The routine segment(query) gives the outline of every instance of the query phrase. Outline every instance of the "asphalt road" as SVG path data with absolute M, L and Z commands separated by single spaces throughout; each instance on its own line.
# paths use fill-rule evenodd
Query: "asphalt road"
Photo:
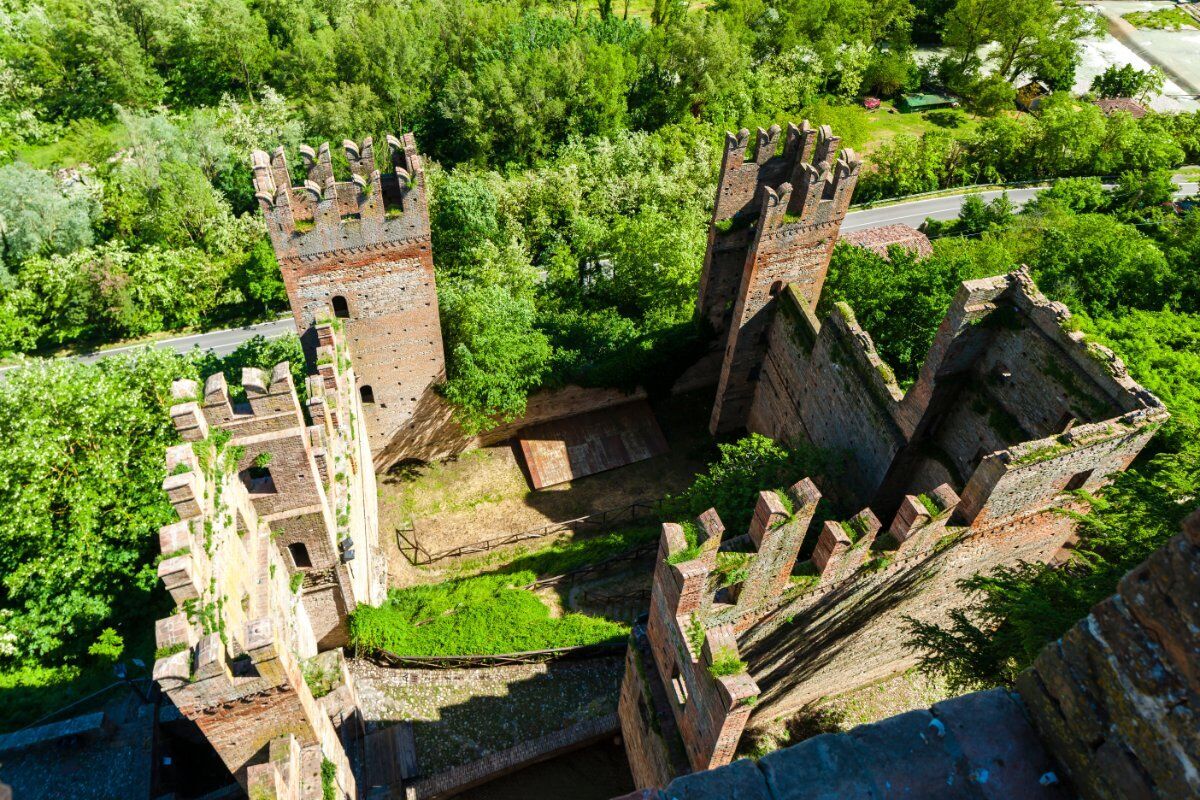
M 167 348 L 182 353 L 197 347 L 222 355 L 229 354 L 241 344 L 254 336 L 263 336 L 269 339 L 279 337 L 294 331 L 293 318 L 288 316 L 277 320 L 243 327 L 159 340 L 152 342 L 113 348 L 75 357 L 86 362 L 148 346 Z M 967 194 L 958 194 L 902 202 L 889 206 L 849 211 L 841 228 L 847 231 L 900 223 L 916 227 L 928 218 L 947 220 L 957 216 Z M 1035 196 L 1043 187 L 1009 189 L 1008 198 L 1019 208 Z M 1200 193 L 1200 183 L 1180 183 L 1179 196 Z M 1002 189 L 974 193 L 986 202 L 1002 195 Z

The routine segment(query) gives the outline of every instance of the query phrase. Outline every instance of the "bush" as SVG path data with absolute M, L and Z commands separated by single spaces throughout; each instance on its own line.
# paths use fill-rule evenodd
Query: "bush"
M 731 676 L 741 674 L 746 671 L 746 663 L 739 658 L 736 650 L 731 647 L 722 647 L 712 654 L 712 662 L 708 669 L 711 675 L 716 678 Z
M 664 511 L 668 516 L 681 519 L 697 516 L 711 507 L 716 509 L 728 531 L 735 535 L 747 530 L 752 517 L 759 492 L 781 485 L 790 486 L 805 477 L 814 477 L 828 474 L 832 462 L 828 455 L 810 446 L 791 447 L 759 434 L 752 434 L 736 442 L 719 445 L 720 458 L 710 465 L 706 473 L 697 475 L 692 485 L 679 495 L 668 498 Z

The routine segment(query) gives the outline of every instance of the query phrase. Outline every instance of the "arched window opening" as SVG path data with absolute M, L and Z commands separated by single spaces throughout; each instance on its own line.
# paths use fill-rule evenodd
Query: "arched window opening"
M 373 388 L 369 385 L 363 385 L 360 389 L 360 397 L 363 404 L 371 404 L 375 402 L 373 391 Z
M 307 548 L 304 543 L 296 542 L 288 545 L 288 550 L 293 562 L 293 565 L 297 568 L 310 568 L 312 564 Z
M 336 295 L 332 297 L 332 306 L 335 317 L 340 318 L 349 318 L 350 315 L 347 301 L 345 297 L 340 295 Z
M 779 295 L 782 290 L 784 285 L 782 281 L 777 280 L 770 286 L 769 290 L 769 294 L 771 297 L 775 297 Z

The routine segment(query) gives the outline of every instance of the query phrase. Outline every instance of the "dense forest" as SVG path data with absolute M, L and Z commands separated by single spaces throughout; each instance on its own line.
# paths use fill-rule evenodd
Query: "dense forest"
M 1076 572 L 1036 570 L 980 579 L 981 602 L 953 632 L 918 631 L 934 665 L 977 683 L 1000 680 L 1175 526 L 1175 503 L 1197 487 L 1195 442 L 1200 222 L 1161 211 L 1168 171 L 1200 159 L 1200 114 L 1110 116 L 1071 94 L 1082 36 L 1096 32 L 1093 18 L 1073 3 L 1048 0 L 344 0 L 1 0 L 0 25 L 0 356 L 43 356 L 171 331 L 216 328 L 274 317 L 287 301 L 253 198 L 248 152 L 283 145 L 296 158 L 298 144 L 412 130 L 429 159 L 433 231 L 449 378 L 443 389 L 469 430 L 520 414 L 530 391 L 571 382 L 600 385 L 664 382 L 706 339 L 692 312 L 724 131 L 804 118 L 830 124 L 869 161 L 855 198 L 862 202 L 966 184 L 1075 176 L 1122 176 L 1111 193 L 1094 181 L 1068 180 L 1025 213 L 971 203 L 961 220 L 939 231 L 934 259 L 885 261 L 840 248 L 827 294 L 850 300 L 899 376 L 911 375 L 958 280 L 1030 263 L 1046 291 L 1073 306 L 1082 324 L 1127 357 L 1134 375 L 1164 396 L 1176 414 L 1155 450 L 1098 503 Z M 0 698 L 53 702 L 61 685 L 111 658 L 146 625 L 154 590 L 154 532 L 170 511 L 158 490 L 163 449 L 172 438 L 161 406 L 171 378 L 298 356 L 294 340 L 252 343 L 228 361 L 150 353 L 100 363 L 24 360 L 0 385 Z M 865 111 L 859 100 L 918 90 L 954 92 L 966 107 L 918 116 Z M 1091 87 L 1100 96 L 1152 93 L 1162 76 L 1115 66 Z M 1015 113 L 1015 86 L 1033 76 L 1057 90 L 1035 115 Z M 1033 611 L 1048 597 L 1062 613 L 1047 622 Z M 1000 621 L 1005 637 L 982 636 Z

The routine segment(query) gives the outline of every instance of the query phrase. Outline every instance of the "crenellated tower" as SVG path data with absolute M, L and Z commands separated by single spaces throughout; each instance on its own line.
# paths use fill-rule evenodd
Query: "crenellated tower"
M 242 372 L 245 401 L 235 402 L 221 373 L 210 377 L 202 387 L 191 379 L 174 382 L 171 418 L 184 443 L 167 449 L 164 489 L 180 520 L 161 528 L 158 575 L 177 605 L 173 614 L 157 622 L 154 679 L 184 715 L 194 721 L 251 798 L 357 797 L 355 779 L 341 741 L 362 730 L 357 694 L 339 647 L 346 642 L 348 616 L 358 603 L 381 603 L 386 589 L 386 563 L 379 548 L 374 475 L 353 366 L 342 342 L 339 322 L 320 319 L 314 326 L 318 373 L 307 380 L 307 407 L 312 424 L 306 424 L 288 363 L 279 364 L 269 373 L 249 367 Z M 312 667 L 336 684 L 335 691 L 317 699 L 307 686 L 303 674 Z
M 348 140 L 342 144 L 350 172 L 349 181 L 336 178 L 328 144 L 299 149 L 306 177 L 294 186 L 283 147 L 271 154 L 256 150 L 252 156 L 256 192 L 288 292 L 291 307 L 309 358 L 315 360 L 318 343 L 314 324 L 324 314 L 343 322 L 346 346 L 353 355 L 372 452 L 379 458 L 386 444 L 411 425 L 415 408 L 425 393 L 444 376 L 444 360 L 431 246 L 426 178 L 413 134 L 387 137 L 389 170 L 380 171 L 371 137 L 358 144 Z
M 759 129 L 753 153 L 748 156 L 749 131 L 727 136 L 698 302 L 698 312 L 716 329 L 723 344 L 724 357 L 710 427 L 714 435 L 745 427 L 765 346 L 764 338 L 774 298 L 786 286 L 791 285 L 812 309 L 817 304 L 842 220 L 848 210 L 861 165 L 858 156 L 848 148 L 838 154 L 839 140 L 827 125 L 814 130 L 806 121 L 799 127 L 790 123 L 779 154 L 780 128 Z

